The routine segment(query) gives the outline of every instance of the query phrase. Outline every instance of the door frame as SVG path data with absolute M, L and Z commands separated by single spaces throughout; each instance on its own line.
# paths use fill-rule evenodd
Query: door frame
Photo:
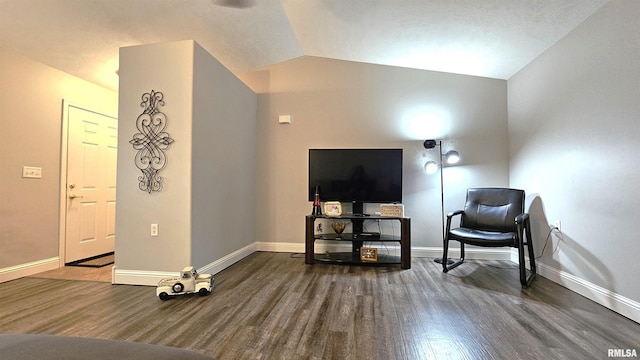
M 59 233 L 58 237 L 59 247 L 59 267 L 64 267 L 66 263 L 65 259 L 66 249 L 66 212 L 67 200 L 66 196 L 67 190 L 67 169 L 68 165 L 67 161 L 69 128 L 69 107 L 79 108 L 83 110 L 118 119 L 117 106 L 115 110 L 109 108 L 108 104 L 96 104 L 88 105 L 75 100 L 62 99 L 62 123 L 61 138 L 60 161 L 59 203 Z

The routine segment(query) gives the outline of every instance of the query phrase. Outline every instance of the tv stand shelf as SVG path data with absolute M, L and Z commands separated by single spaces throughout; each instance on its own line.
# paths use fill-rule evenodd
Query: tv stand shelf
M 305 264 L 312 264 L 319 262 L 325 262 L 355 264 L 400 264 L 401 268 L 408 270 L 411 266 L 410 218 L 372 216 L 344 215 L 337 217 L 307 215 L 305 229 L 306 233 L 305 246 Z M 364 220 L 387 221 L 399 221 L 401 232 L 400 236 L 370 233 L 343 233 L 339 235 L 335 233 L 315 234 L 314 229 L 316 219 L 345 220 L 354 221 L 354 227 L 361 228 L 355 224 Z M 363 243 L 368 241 L 377 242 L 395 242 L 400 244 L 400 256 L 393 256 L 379 253 L 377 262 L 364 261 L 360 260 L 360 249 Z M 341 241 L 352 243 L 352 252 L 315 253 L 315 242 L 318 240 Z

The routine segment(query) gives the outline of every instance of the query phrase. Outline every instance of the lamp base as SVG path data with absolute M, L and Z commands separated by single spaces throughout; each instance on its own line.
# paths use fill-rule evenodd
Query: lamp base
M 441 258 L 438 258 L 434 259 L 434 262 L 439 263 L 437 264 L 442 264 L 443 259 Z M 445 261 L 447 261 L 447 265 L 450 265 L 454 263 L 454 260 L 450 258 L 449 258 Z

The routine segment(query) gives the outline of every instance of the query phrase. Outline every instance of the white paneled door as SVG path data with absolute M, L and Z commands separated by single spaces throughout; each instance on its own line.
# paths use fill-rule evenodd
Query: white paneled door
M 115 243 L 116 174 L 117 148 L 117 119 L 70 105 L 68 110 L 67 175 L 66 193 L 65 256 L 66 263 L 107 253 L 114 251 Z

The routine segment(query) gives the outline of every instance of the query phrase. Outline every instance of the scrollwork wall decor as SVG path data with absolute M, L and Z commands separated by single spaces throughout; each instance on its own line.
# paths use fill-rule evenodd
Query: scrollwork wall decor
M 165 152 L 174 141 L 165 130 L 167 123 L 166 115 L 159 110 L 159 106 L 164 106 L 163 96 L 163 92 L 156 92 L 152 90 L 150 93 L 144 93 L 142 96 L 142 101 L 140 105 L 145 110 L 137 117 L 136 126 L 139 132 L 133 135 L 133 139 L 129 141 L 133 146 L 134 149 L 138 151 L 134 159 L 135 166 L 142 171 L 142 175 L 138 177 L 140 190 L 148 192 L 150 194 L 154 191 L 158 192 L 162 189 L 163 183 L 163 178 L 158 174 L 167 165 L 167 157 Z

